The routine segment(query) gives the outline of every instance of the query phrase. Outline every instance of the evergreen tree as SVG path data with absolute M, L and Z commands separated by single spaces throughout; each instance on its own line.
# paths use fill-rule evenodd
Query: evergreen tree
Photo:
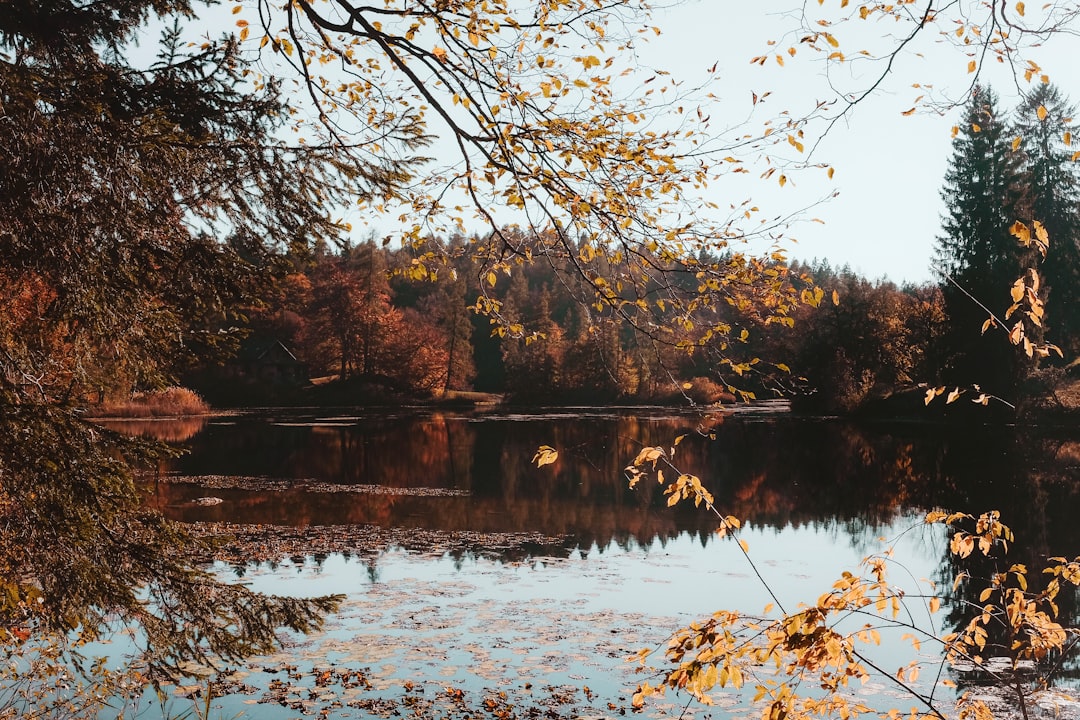
M 84 402 L 112 384 L 164 385 L 181 364 L 218 344 L 260 287 L 270 256 L 293 243 L 299 248 L 340 231 L 327 216 L 327 207 L 394 185 L 404 177 L 403 167 L 352 166 L 327 144 L 288 145 L 279 131 L 290 114 L 273 81 L 255 90 L 237 41 L 227 38 L 187 50 L 175 26 L 162 41 L 158 61 L 148 68 L 133 67 L 124 57 L 152 17 L 166 25 L 194 15 L 196 5 L 185 0 L 106 0 L 88 3 L 29 0 L 5 4 L 0 14 L 0 496 L 2 501 L 0 626 L 30 628 L 38 638 L 62 646 L 79 638 L 92 639 L 101 628 L 129 623 L 142 629 L 148 662 L 168 670 L 213 658 L 236 659 L 274 648 L 279 625 L 307 631 L 334 602 L 270 598 L 219 580 L 197 567 L 203 553 L 182 528 L 145 509 L 127 461 L 155 459 L 163 450 L 104 431 L 85 420 Z
M 943 379 L 947 382 L 981 385 L 1003 397 L 1013 393 L 1026 367 L 1016 349 L 991 332 L 981 333 L 988 310 L 1002 320 L 1011 302 L 1009 290 L 1021 272 L 1022 256 L 1016 241 L 1008 231 L 1018 216 L 1021 191 L 1021 180 L 1017 154 L 1012 151 L 1010 130 L 999 114 L 996 96 L 989 88 L 975 88 L 957 132 L 942 194 L 947 207 L 942 234 L 937 241 L 935 270 L 941 278 L 949 327 L 942 339 Z
M 1020 156 L 1024 183 L 1023 218 L 1029 224 L 1039 221 L 1048 231 L 1050 242 L 1046 258 L 1040 269 L 1046 290 L 1048 340 L 1074 355 L 1080 348 L 1080 186 L 1072 158 L 1071 139 L 1077 127 L 1072 124 L 1073 109 L 1054 85 L 1040 84 L 1024 97 L 1016 112 L 1016 127 L 1022 143 Z

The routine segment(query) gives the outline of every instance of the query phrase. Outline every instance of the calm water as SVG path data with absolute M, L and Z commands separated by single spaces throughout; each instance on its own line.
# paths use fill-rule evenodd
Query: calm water
M 371 717 L 381 713 L 363 698 L 397 693 L 405 680 L 437 688 L 450 683 L 479 697 L 501 692 L 518 701 L 550 702 L 561 687 L 602 710 L 624 709 L 637 681 L 624 657 L 644 646 L 662 646 L 669 631 L 720 608 L 759 612 L 771 599 L 754 572 L 759 572 L 788 609 L 816 599 L 843 572 L 896 537 L 896 583 L 916 591 L 919 578 L 947 581 L 952 578 L 943 530 L 917 526 L 924 511 L 937 507 L 975 512 L 998 508 L 1016 534 L 1012 560 L 1037 566 L 1042 556 L 1079 554 L 1080 436 L 1006 428 L 953 429 L 928 425 L 861 426 L 837 421 L 795 418 L 766 409 L 709 415 L 640 409 L 615 412 L 581 411 L 469 414 L 410 411 L 332 416 L 314 413 L 254 415 L 126 429 L 163 434 L 191 449 L 189 454 L 160 469 L 162 482 L 150 483 L 151 503 L 180 520 L 288 525 L 378 526 L 449 539 L 447 554 L 392 546 L 364 556 L 324 555 L 243 569 L 244 580 L 265 591 L 297 594 L 346 593 L 349 599 L 323 635 L 301 640 L 281 656 L 254 667 L 246 680 L 260 691 L 278 677 L 272 663 L 365 668 L 373 687 L 355 696 L 343 689 L 325 693 L 299 678 L 291 686 L 313 714 L 327 708 L 327 717 Z M 692 507 L 668 509 L 660 488 L 651 482 L 629 490 L 623 469 L 644 445 L 669 445 L 682 434 L 675 460 L 681 470 L 699 475 L 723 513 L 742 518 L 753 568 L 733 543 L 715 538 L 716 519 Z M 258 717 L 295 717 L 297 709 L 252 694 L 221 704 L 229 712 L 260 699 Z M 710 712 L 713 717 L 737 717 L 749 712 L 740 696 L 729 696 Z M 539 445 L 551 445 L 561 452 L 557 464 L 537 469 L 530 461 Z M 554 541 L 509 548 L 497 537 L 528 532 Z M 911 658 L 888 647 L 874 657 L 887 667 L 898 667 Z M 243 487 L 203 487 L 207 476 L 246 477 Z M 863 690 L 877 703 L 890 703 L 890 687 L 881 682 Z M 280 481 L 270 491 L 249 485 L 252 477 Z M 196 506 L 190 501 L 210 495 L 223 500 L 214 506 Z M 379 486 L 378 492 L 330 492 L 357 486 Z M 652 713 L 675 712 L 677 706 L 658 704 Z

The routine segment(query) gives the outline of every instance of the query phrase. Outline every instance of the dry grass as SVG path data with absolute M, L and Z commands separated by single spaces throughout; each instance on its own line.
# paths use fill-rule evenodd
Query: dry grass
M 157 391 L 134 393 L 130 399 L 121 402 L 107 401 L 93 410 L 93 414 L 99 417 L 143 418 L 158 417 L 177 417 L 207 414 L 211 407 L 196 393 L 186 388 L 172 387 Z

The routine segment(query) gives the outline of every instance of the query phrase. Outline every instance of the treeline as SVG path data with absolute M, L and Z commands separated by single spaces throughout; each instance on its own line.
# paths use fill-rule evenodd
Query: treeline
M 1048 364 L 1033 342 L 1048 339 L 1070 357 L 1080 348 L 1080 195 L 1072 145 L 1072 109 L 1052 85 L 1038 85 L 1009 116 L 1001 114 L 993 91 L 976 88 L 954 133 L 953 152 L 942 190 L 947 207 L 933 262 L 934 282 L 899 286 L 885 279 L 873 281 L 820 261 L 774 266 L 801 299 L 781 322 L 766 321 L 736 304 L 713 311 L 717 322 L 735 328 L 717 341 L 700 343 L 700 332 L 679 337 L 679 318 L 656 309 L 655 324 L 666 336 L 630 327 L 613 305 L 588 303 L 596 289 L 572 267 L 570 256 L 517 265 L 509 273 L 480 272 L 470 248 L 476 240 L 460 236 L 429 240 L 445 263 L 434 271 L 418 262 L 416 251 L 367 242 L 345 247 L 318 246 L 312 255 L 293 259 L 248 315 L 254 336 L 281 340 L 317 375 L 421 397 L 468 390 L 501 393 L 518 402 L 702 402 L 781 395 L 825 411 L 850 412 L 874 398 L 921 383 L 971 387 L 1016 401 L 1037 368 Z M 1016 280 L 1037 266 L 1041 279 L 1036 290 L 1046 312 L 1014 309 Z M 1050 241 L 1044 261 L 1036 242 L 1018 243 L 1017 222 Z M 1023 320 L 1030 343 L 1011 344 L 1004 335 Z M 687 271 L 681 280 L 691 286 L 703 280 Z M 723 258 L 703 257 L 694 259 L 699 267 Z
M 919 381 L 934 372 L 933 348 L 944 323 L 943 296 L 935 285 L 899 287 L 888 281 L 870 282 L 845 268 L 837 270 L 825 263 L 795 264 L 785 269 L 789 281 L 806 292 L 807 300 L 790 312 L 791 323 L 767 322 L 751 314 L 738 315 L 738 341 L 725 343 L 720 364 L 716 345 L 679 344 L 677 335 L 660 341 L 628 326 L 613 308 L 581 302 L 592 288 L 566 268 L 550 263 L 525 264 L 509 274 L 479 276 L 465 249 L 470 239 L 459 236 L 438 242 L 452 262 L 421 281 L 410 276 L 416 265 L 413 251 L 368 242 L 342 247 L 320 246 L 312 256 L 292 262 L 248 315 L 252 340 L 280 339 L 303 361 L 312 377 L 329 377 L 348 385 L 422 397 L 469 390 L 504 394 L 513 401 L 531 403 L 714 402 L 744 398 L 795 397 L 833 410 L 850 410 L 877 391 Z M 658 324 L 675 325 L 671 318 L 658 318 Z
M 456 235 L 447 240 L 431 240 L 450 261 L 421 280 L 414 279 L 415 255 L 411 250 L 381 246 L 371 241 L 344 247 L 320 246 L 311 257 L 293 261 L 290 271 L 281 273 L 258 305 L 247 312 L 252 337 L 282 340 L 313 374 L 420 396 L 467 390 L 502 393 L 519 402 L 600 402 L 669 401 L 677 398 L 709 403 L 763 387 L 761 377 L 737 386 L 708 360 L 711 347 L 679 347 L 678 336 L 659 342 L 628 327 L 612 306 L 590 306 L 580 300 L 595 291 L 586 280 L 556 262 L 523 264 L 507 274 L 478 274 L 477 265 L 466 249 L 470 239 Z M 739 353 L 749 358 L 754 347 L 747 342 Z

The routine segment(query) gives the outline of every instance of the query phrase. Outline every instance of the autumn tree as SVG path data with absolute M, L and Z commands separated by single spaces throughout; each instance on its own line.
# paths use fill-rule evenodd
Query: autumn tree
M 782 318 L 799 300 L 790 293 L 779 248 L 770 247 L 783 228 L 757 222 L 763 215 L 753 204 L 708 197 L 705 188 L 713 180 L 741 167 L 733 149 L 796 140 L 797 122 L 771 119 L 748 141 L 738 132 L 719 138 L 691 94 L 669 78 L 633 63 L 633 44 L 655 30 L 648 2 L 628 0 L 593 7 L 588 3 L 454 0 L 439 4 L 396 2 L 382 8 L 335 1 L 327 3 L 298 2 L 277 9 L 261 2 L 258 17 L 240 12 L 241 38 L 295 66 L 323 123 L 300 128 L 393 157 L 401 153 L 400 144 L 384 138 L 383 123 L 408 121 L 444 139 L 448 152 L 426 174 L 387 197 L 371 198 L 368 207 L 403 206 L 403 240 L 417 250 L 414 277 L 437 275 L 450 261 L 431 239 L 479 222 L 486 230 L 470 241 L 484 299 L 477 307 L 504 328 L 514 324 L 495 295 L 496 278 L 538 261 L 548 265 L 566 287 L 575 287 L 575 301 L 604 307 L 654 342 L 711 348 L 720 364 L 726 363 L 719 341 L 732 330 L 729 321 L 717 321 L 710 311 L 718 305 L 744 309 L 751 297 L 770 299 L 755 309 Z M 653 322 L 656 304 L 683 320 L 677 337 Z M 755 261 L 750 242 L 759 238 L 776 258 L 767 266 Z M 524 231 L 514 232 L 499 217 L 508 210 Z M 704 204 L 716 207 L 713 217 L 691 210 Z M 713 252 L 709 263 L 698 260 L 705 248 Z
M 339 379 L 345 380 L 352 374 L 372 374 L 377 371 L 380 346 L 388 337 L 386 325 L 392 314 L 391 291 L 388 283 L 384 256 L 370 241 L 359 246 L 342 248 L 340 252 L 323 254 L 313 271 L 313 286 L 308 312 L 311 318 L 306 341 L 312 358 L 326 368 L 337 366 Z
M 452 268 L 438 282 L 438 290 L 427 298 L 421 306 L 421 314 L 436 323 L 443 336 L 442 344 L 445 348 L 446 362 L 444 391 L 455 390 L 469 390 L 476 373 L 472 341 L 473 329 L 472 318 L 475 314 L 467 296 L 467 284 L 463 276 Z
M 341 252 L 324 254 L 313 270 L 311 301 L 307 309 L 308 319 L 302 341 L 305 355 L 328 373 L 336 369 L 339 380 L 344 381 L 357 376 L 366 382 L 389 383 L 397 390 L 435 391 L 445 385 L 448 366 L 446 340 L 433 319 L 414 308 L 400 308 L 395 305 L 389 276 L 387 252 L 369 242 L 353 247 L 344 247 Z

